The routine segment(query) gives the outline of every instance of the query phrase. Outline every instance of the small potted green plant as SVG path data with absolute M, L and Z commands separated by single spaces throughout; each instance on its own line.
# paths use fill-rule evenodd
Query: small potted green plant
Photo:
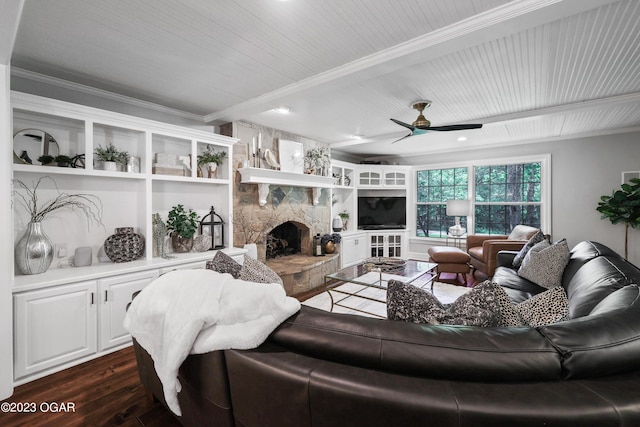
M 103 170 L 112 171 L 117 171 L 118 167 L 117 168 L 118 163 L 119 163 L 125 166 L 129 159 L 129 153 L 125 151 L 118 150 L 113 143 L 109 143 L 104 149 L 100 144 L 95 150 L 96 160 L 101 161 L 103 166 Z
M 345 211 L 338 213 L 338 215 L 342 220 L 342 228 L 343 230 L 347 230 L 347 226 L 349 218 L 350 218 L 350 214 L 345 209 Z
M 49 155 L 43 155 L 39 157 L 38 156 L 38 161 L 44 166 L 52 164 L 55 158 L 53 156 Z
M 200 218 L 198 216 L 194 211 L 190 209 L 187 211 L 181 203 L 171 208 L 168 215 L 167 230 L 172 231 L 171 236 L 172 245 L 174 252 L 183 253 L 191 251 L 193 244 L 193 237 L 197 230 Z
M 206 150 L 201 154 L 197 156 L 198 170 L 199 174 L 204 175 L 201 171 L 200 167 L 204 167 L 207 172 L 208 178 L 212 178 L 217 177 L 217 167 L 222 164 L 223 160 L 227 155 L 226 151 L 221 151 L 217 152 L 212 150 L 210 146 L 207 146 Z
M 66 155 L 57 155 L 54 159 L 54 160 L 60 168 L 61 167 L 68 167 L 70 166 L 72 161 L 71 157 L 70 157 Z

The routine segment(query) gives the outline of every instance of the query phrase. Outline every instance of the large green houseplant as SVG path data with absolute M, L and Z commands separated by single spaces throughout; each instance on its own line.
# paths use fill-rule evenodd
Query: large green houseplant
M 167 229 L 171 231 L 172 246 L 174 251 L 177 252 L 182 253 L 191 251 L 193 244 L 193 237 L 197 230 L 199 222 L 199 218 L 195 211 L 189 209 L 187 212 L 182 204 L 178 204 L 169 211 L 167 224 Z
M 622 184 L 621 189 L 614 191 L 611 196 L 602 196 L 597 208 L 596 208 L 602 215 L 602 219 L 608 219 L 613 224 L 623 223 L 625 226 L 625 245 L 624 258 L 628 259 L 628 241 L 629 227 L 640 229 L 640 178 L 632 178 L 629 183 Z

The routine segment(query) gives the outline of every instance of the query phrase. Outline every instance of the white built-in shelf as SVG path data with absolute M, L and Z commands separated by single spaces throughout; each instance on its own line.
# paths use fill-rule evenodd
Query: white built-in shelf
M 265 206 L 270 185 L 280 185 L 298 187 L 312 188 L 313 192 L 313 205 L 318 205 L 321 189 L 325 188 L 329 189 L 334 187 L 335 179 L 332 177 L 321 176 L 317 175 L 286 172 L 270 169 L 256 168 L 248 167 L 239 169 L 241 176 L 241 183 L 246 184 L 257 184 L 259 192 L 259 202 L 260 206 Z

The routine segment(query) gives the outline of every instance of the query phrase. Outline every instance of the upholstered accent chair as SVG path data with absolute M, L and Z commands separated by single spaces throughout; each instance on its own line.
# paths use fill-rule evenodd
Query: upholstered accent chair
M 524 225 L 516 225 L 509 235 L 468 235 L 466 243 L 467 251 L 471 259 L 470 263 L 474 269 L 473 273 L 477 270 L 485 274 L 489 277 L 492 277 L 496 269 L 498 252 L 502 250 L 519 251 L 538 230 L 536 228 Z

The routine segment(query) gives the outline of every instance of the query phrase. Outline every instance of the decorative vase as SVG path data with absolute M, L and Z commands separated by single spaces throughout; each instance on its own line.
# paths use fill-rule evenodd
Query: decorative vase
M 108 171 L 117 171 L 117 163 L 112 161 L 104 161 L 103 164 L 103 170 Z
M 26 275 L 39 274 L 45 272 L 50 266 L 53 259 L 54 245 L 42 229 L 42 222 L 30 222 L 24 235 L 18 242 L 15 248 L 15 257 L 16 263 L 20 271 Z
M 215 163 L 212 162 L 207 164 L 207 168 L 208 178 L 217 178 L 217 166 L 219 166 Z
M 115 229 L 115 233 L 106 239 L 103 246 L 107 256 L 111 261 L 116 263 L 133 261 L 143 256 L 145 247 L 145 240 L 143 236 L 134 232 L 134 227 L 120 227 Z
M 204 252 L 210 250 L 210 249 L 212 245 L 212 236 L 200 235 L 196 236 L 193 240 L 193 248 L 198 252 Z
M 175 232 L 171 236 L 171 240 L 173 251 L 177 253 L 185 253 L 190 252 L 193 247 L 194 242 L 193 237 L 189 238 L 184 237 Z
M 343 227 L 343 223 L 342 218 L 338 215 L 336 215 L 333 219 L 332 223 L 332 227 L 334 232 L 339 232 L 341 231 Z
M 327 254 L 331 254 L 335 252 L 336 247 L 334 242 L 330 240 L 330 241 L 327 242 L 324 247 L 324 252 Z
M 258 259 L 258 253 L 257 244 L 255 243 L 246 243 L 248 244 L 244 244 L 244 249 L 248 250 L 247 251 L 247 255 L 254 259 Z

